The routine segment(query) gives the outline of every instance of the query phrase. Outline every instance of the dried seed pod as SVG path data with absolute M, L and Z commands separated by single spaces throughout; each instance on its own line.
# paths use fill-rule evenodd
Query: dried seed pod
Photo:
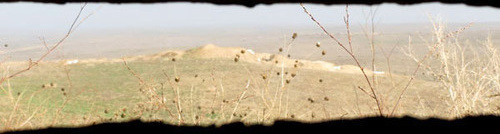
M 308 100 L 310 103 L 314 103 L 314 99 L 310 98 L 308 98 Z
M 52 83 L 51 81 L 50 86 L 51 87 L 57 87 L 57 84 L 56 83 Z
M 286 83 L 289 84 L 290 82 L 289 78 L 288 80 L 287 78 Z
M 243 54 L 247 51 L 244 50 L 241 50 L 240 53 Z
M 180 80 L 180 78 L 176 76 L 175 78 L 175 82 L 179 82 Z
M 106 108 L 104 111 L 105 114 L 108 114 L 109 112 Z
M 198 74 L 195 74 L 194 77 L 197 78 L 198 76 Z
M 237 57 L 235 57 L 234 60 L 236 62 L 238 62 L 239 58 Z
M 295 115 L 293 114 L 289 116 L 292 118 L 295 118 Z
M 283 48 L 279 48 L 279 52 L 282 52 L 283 50 Z
M 326 51 L 324 49 L 322 52 L 322 55 L 326 55 Z
M 321 46 L 320 42 L 317 42 L 316 45 L 316 47 L 320 47 Z
M 267 79 L 267 75 L 265 74 L 261 74 L 261 75 L 264 80 Z
M 297 33 L 293 33 L 292 38 L 293 39 L 294 39 L 298 36 Z
M 291 73 L 291 77 L 295 77 L 297 75 L 295 73 Z
M 294 68 L 297 68 L 299 66 L 296 64 L 294 64 Z

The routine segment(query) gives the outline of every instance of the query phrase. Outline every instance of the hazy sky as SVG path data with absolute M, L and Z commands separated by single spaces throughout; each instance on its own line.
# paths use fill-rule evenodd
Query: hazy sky
M 91 12 L 96 12 L 79 29 L 123 29 L 127 28 L 146 29 L 177 28 L 229 27 L 262 26 L 293 26 L 314 25 L 303 11 L 299 4 L 260 5 L 253 8 L 248 8 L 241 6 L 218 6 L 209 4 L 176 3 L 160 4 L 113 4 L 89 3 L 82 16 L 86 16 Z M 439 15 L 447 22 L 458 22 L 462 23 L 475 22 L 500 22 L 500 9 L 488 7 L 472 7 L 459 4 L 447 5 L 435 3 L 405 6 L 393 4 L 385 4 L 373 6 L 350 5 L 351 19 L 352 24 L 360 24 L 364 23 L 370 10 L 377 9 L 376 18 L 377 24 L 392 23 L 428 23 L 428 15 L 434 16 Z M 30 33 L 45 32 L 57 30 L 66 30 L 69 26 L 82 4 L 70 4 L 64 5 L 29 3 L 2 3 L 0 6 L 0 35 L 6 32 L 14 32 L 19 33 L 26 32 Z M 338 5 L 330 6 L 306 4 L 306 6 L 322 23 L 337 25 L 342 25 L 345 13 L 345 5 Z
M 252 46 L 256 44 L 271 44 L 282 41 L 281 39 L 293 32 L 299 32 L 301 36 L 309 34 L 323 35 L 319 29 L 298 4 L 259 5 L 253 8 L 232 5 L 220 6 L 209 4 L 176 3 L 150 4 L 113 4 L 89 3 L 82 14 L 83 18 L 94 11 L 94 15 L 87 19 L 71 37 L 59 50 L 69 56 L 77 56 L 97 57 L 111 55 L 134 55 L 138 52 L 152 53 L 182 44 L 186 47 L 192 47 L 210 43 L 226 46 Z M 54 43 L 66 33 L 79 10 L 82 5 L 81 3 L 63 5 L 31 3 L 0 3 L 0 45 L 9 43 L 9 54 L 15 59 L 23 59 L 39 56 L 36 52 L 40 52 L 44 50 L 39 37 L 43 37 L 48 43 Z M 373 6 L 351 5 L 349 7 L 353 32 L 367 21 L 370 11 L 376 11 L 376 25 L 406 23 L 417 23 L 430 24 L 428 16 L 440 16 L 446 23 L 462 23 L 458 26 L 463 26 L 470 22 L 491 22 L 482 26 L 474 25 L 474 29 L 498 30 L 500 25 L 500 10 L 488 7 L 471 7 L 460 4 L 450 5 L 445 5 L 436 3 L 403 6 L 394 4 L 385 4 Z M 336 25 L 342 30 L 335 32 L 346 32 L 342 25 L 345 12 L 345 5 L 336 5 L 332 6 L 305 4 L 311 13 L 330 30 Z M 389 30 L 401 30 L 412 31 L 425 30 L 426 26 L 418 25 L 387 25 L 376 28 L 383 33 Z M 308 36 L 315 39 L 320 36 Z

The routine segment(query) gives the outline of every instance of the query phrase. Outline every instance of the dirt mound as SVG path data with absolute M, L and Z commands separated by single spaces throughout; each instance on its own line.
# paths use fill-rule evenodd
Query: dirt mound
M 184 56 L 189 57 L 195 58 L 214 59 L 231 59 L 238 58 L 238 61 L 242 61 L 247 62 L 259 64 L 273 64 L 278 67 L 293 68 L 297 67 L 297 68 L 317 70 L 346 73 L 361 73 L 360 68 L 352 65 L 345 65 L 339 66 L 329 62 L 323 61 L 312 61 L 296 59 L 291 59 L 279 54 L 259 53 L 255 53 L 253 50 L 239 47 L 223 47 L 217 46 L 213 44 L 208 44 L 201 47 L 192 49 L 186 51 Z M 367 73 L 371 73 L 372 72 L 366 69 Z
M 279 60 L 283 59 L 283 58 L 277 55 L 270 54 L 264 53 L 255 53 L 253 50 L 239 47 L 223 47 L 217 46 L 213 44 L 208 44 L 201 47 L 196 48 L 185 51 L 185 57 L 195 58 L 212 59 L 231 59 L 238 58 L 239 61 L 249 62 L 253 63 L 270 62 L 274 62 L 274 60 Z
M 208 44 L 201 47 L 196 48 L 192 49 L 186 51 L 186 56 L 192 57 L 195 58 L 233 58 L 237 55 L 235 54 L 240 54 L 242 50 L 245 51 L 246 49 L 238 47 L 220 47 L 213 44 Z
M 162 59 L 169 60 L 173 58 L 180 58 L 184 55 L 184 51 L 176 50 L 178 51 L 166 51 L 150 55 L 145 55 L 129 57 L 126 57 L 126 59 L 131 61 L 138 60 L 153 60 Z
M 156 60 L 160 59 L 165 60 L 170 60 L 173 58 L 179 59 L 184 58 L 216 59 L 233 59 L 237 58 L 239 62 L 245 62 L 257 64 L 268 65 L 274 65 L 279 68 L 283 67 L 288 68 L 296 68 L 303 69 L 320 70 L 333 72 L 361 74 L 359 67 L 351 65 L 335 65 L 334 63 L 323 61 L 313 61 L 297 59 L 291 59 L 286 57 L 281 54 L 257 53 L 250 49 L 243 48 L 239 47 L 223 47 L 217 46 L 213 44 L 209 44 L 196 48 L 191 49 L 184 51 L 180 50 L 172 51 L 166 51 L 150 55 L 143 55 L 139 56 L 125 57 L 126 61 L 145 60 Z M 87 59 L 85 60 L 80 60 L 79 64 L 80 63 L 92 63 L 115 62 L 122 62 L 122 59 Z M 372 74 L 372 71 L 365 69 L 368 74 Z

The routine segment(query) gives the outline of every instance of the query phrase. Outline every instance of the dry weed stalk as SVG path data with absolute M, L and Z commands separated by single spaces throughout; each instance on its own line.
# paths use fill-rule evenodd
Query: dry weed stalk
M 276 96 L 279 91 L 280 93 L 279 98 L 278 113 L 277 113 L 279 118 L 281 116 L 282 100 L 284 93 L 288 91 L 284 82 L 289 83 L 290 83 L 290 80 L 286 79 L 285 81 L 285 75 L 284 77 L 285 71 L 285 65 L 284 67 L 285 61 L 283 61 L 281 65 L 281 84 L 280 88 L 276 90 L 275 98 L 277 98 Z M 290 41 L 287 45 L 285 41 L 283 45 L 283 47 L 286 48 L 286 51 L 284 55 L 281 56 L 288 55 L 289 55 L 290 51 L 290 50 L 292 47 L 293 43 L 297 37 L 297 33 L 293 33 L 291 41 Z M 294 77 L 293 74 L 292 77 Z M 286 111 L 288 110 L 287 108 Z
M 459 117 L 471 114 L 482 114 L 486 112 L 492 102 L 499 99 L 490 96 L 500 92 L 500 74 L 498 71 L 500 68 L 500 57 L 498 56 L 497 49 L 494 47 L 489 36 L 485 42 L 480 42 L 478 46 L 471 46 L 465 45 L 458 39 L 461 32 L 470 27 L 471 24 L 456 31 L 445 34 L 445 27 L 439 19 L 437 23 L 432 20 L 434 28 L 434 35 L 435 39 L 433 45 L 427 44 L 428 48 L 434 53 L 428 54 L 429 60 L 428 62 L 421 63 L 429 77 L 430 77 L 441 83 L 443 89 L 448 91 L 449 95 L 450 107 L 453 112 L 455 117 Z M 414 59 L 416 59 L 415 53 L 410 50 L 408 50 L 405 54 Z M 473 52 L 473 54 L 469 54 L 466 52 Z M 409 49 L 412 47 L 409 44 Z M 451 38 L 451 40 L 446 39 Z
M 317 21 L 314 17 L 305 7 L 302 3 L 300 3 L 301 7 L 302 7 L 304 12 L 310 17 L 310 19 L 318 25 L 326 35 L 327 35 L 339 45 L 344 51 L 348 53 L 349 56 L 353 59 L 355 63 L 360 69 L 370 89 L 372 98 L 376 101 L 378 110 L 380 116 L 382 116 L 384 115 L 383 111 L 383 107 L 381 101 L 381 100 L 377 95 L 377 93 L 374 86 L 368 77 L 364 69 L 357 58 L 354 54 L 353 51 L 351 51 L 342 43 L 332 34 L 326 30 L 326 29 L 321 23 Z M 348 23 L 348 17 L 346 17 L 345 23 Z M 350 27 L 346 27 L 349 29 L 350 29 Z M 358 89 L 362 89 L 364 88 L 360 88 Z M 362 91 L 366 92 L 365 90 Z M 347 7 L 346 10 L 347 12 Z
M 238 99 L 238 100 L 235 107 L 234 108 L 230 116 L 231 116 L 229 120 L 229 121 L 233 121 L 232 120 L 234 116 L 233 116 L 236 112 L 238 108 L 239 105 L 243 99 L 245 95 L 248 90 L 250 84 L 250 80 L 247 81 L 247 86 L 246 86 L 244 91 L 243 91 Z
M 171 87 L 171 88 L 175 94 L 176 98 L 175 96 L 176 102 L 176 108 L 177 108 L 179 125 L 182 125 L 184 122 L 182 111 L 181 101 L 180 97 L 179 88 L 178 86 L 174 86 L 174 84 L 172 83 L 170 78 L 168 74 L 163 70 L 162 69 L 163 74 L 167 79 L 168 82 Z M 180 77 L 179 79 L 176 75 L 175 81 L 178 82 L 179 82 Z M 163 97 L 162 100 L 164 100 Z
M 19 108 L 20 104 L 19 103 L 25 91 L 19 93 L 16 100 L 12 95 L 12 90 L 10 84 L 9 79 L 19 75 L 28 71 L 32 69 L 36 66 L 50 54 L 54 52 L 56 48 L 63 44 L 63 43 L 77 28 L 81 24 L 94 13 L 89 14 L 84 18 L 80 19 L 80 16 L 87 4 L 86 2 L 81 6 L 79 11 L 68 30 L 68 32 L 56 43 L 50 48 L 43 38 L 43 44 L 47 50 L 41 57 L 34 61 L 29 58 L 28 67 L 25 68 L 9 75 L 8 71 L 5 71 L 6 75 L 3 76 L 0 80 L 0 85 L 7 81 L 7 91 L 3 86 L 1 87 L 4 92 L 8 92 L 9 96 L 14 103 L 13 109 L 10 115 L 9 114 L 9 119 L 3 121 L 4 127 L 8 130 L 21 128 L 27 124 L 30 124 L 30 127 L 34 127 L 33 126 L 30 121 L 37 115 L 43 115 L 47 112 L 40 112 L 42 105 L 46 103 L 49 99 L 53 97 L 54 95 L 50 97 L 45 98 L 39 106 L 33 111 L 31 111 L 31 103 L 35 95 L 39 93 L 42 90 L 40 89 L 32 93 L 28 101 L 27 107 L 27 111 L 32 113 L 27 113 L 28 117 L 25 112 Z M 64 107 L 69 100 L 66 96 L 64 102 L 59 108 L 56 113 L 56 117 L 53 120 L 53 124 L 61 113 L 62 108 Z M 14 123 L 14 114 L 18 115 L 17 123 Z M 27 117 L 28 118 L 22 119 L 23 117 Z M 78 24 L 78 20 L 80 20 Z M 69 75 L 68 79 L 69 81 Z
M 165 109 L 167 111 L 171 118 L 176 119 L 177 119 L 179 124 L 183 123 L 182 122 L 182 114 L 180 113 L 180 109 L 176 109 L 178 110 L 178 118 L 175 117 L 171 111 L 167 106 L 166 102 L 163 100 L 166 98 L 164 98 L 156 92 L 156 88 L 155 88 L 142 79 L 143 78 L 132 69 L 131 68 L 128 64 L 124 58 L 123 60 L 124 64 L 129 72 L 137 78 L 141 86 L 141 90 L 141 93 L 144 93 L 149 100 L 148 104 L 149 103 L 154 106 Z M 170 80 L 167 81 L 171 82 Z M 142 88 L 146 88 L 144 89 L 142 89 Z
M 82 12 L 87 4 L 88 3 L 84 3 L 84 4 L 80 9 L 76 17 L 73 22 L 68 31 L 63 37 L 63 38 L 59 40 L 56 44 L 49 49 L 38 59 L 35 61 L 31 61 L 33 60 L 29 59 L 28 67 L 24 69 L 18 71 L 8 76 L 4 77 L 3 76 L 0 80 L 0 84 L 1 84 L 6 80 L 16 76 L 30 70 L 31 69 L 36 66 L 51 53 L 67 39 L 71 34 L 84 20 L 90 16 L 90 15 L 83 19 L 76 25 L 75 25 L 76 23 L 79 19 Z
M 435 45 L 429 46 L 429 50 L 427 54 L 421 59 L 414 58 L 417 63 L 418 63 L 416 69 L 414 70 L 405 86 L 399 95 L 397 100 L 390 113 L 386 115 L 383 113 L 383 109 L 384 105 L 382 102 L 381 96 L 377 94 L 376 89 L 376 77 L 373 73 L 371 82 L 356 56 L 354 54 L 351 48 L 351 51 L 332 34 L 327 31 L 314 17 L 311 13 L 310 14 L 305 7 L 301 2 L 301 6 L 306 14 L 310 17 L 312 21 L 316 23 L 323 31 L 326 34 L 332 39 L 353 59 L 356 64 L 360 69 L 369 87 L 371 92 L 369 93 L 362 87 L 358 86 L 358 90 L 359 89 L 376 101 L 378 110 L 380 116 L 386 116 L 388 117 L 393 116 L 398 107 L 399 107 L 400 101 L 407 90 L 409 86 L 413 81 L 416 74 L 419 70 L 424 62 L 426 61 L 429 56 L 431 56 L 440 43 L 444 41 L 448 38 L 452 36 L 461 32 L 470 27 L 470 24 L 458 30 L 441 37 L 441 36 L 437 37 L 438 41 Z M 366 37 L 370 40 L 370 44 L 372 53 L 372 68 L 375 72 L 375 47 L 373 38 L 374 32 L 373 15 L 371 21 L 371 31 L 369 35 L 364 29 Z M 349 16 L 347 12 L 344 20 L 348 33 L 350 34 L 348 16 Z M 389 65 L 389 55 L 385 54 L 388 63 Z M 436 29 L 440 27 L 434 26 L 437 32 L 443 29 Z M 348 34 L 349 42 L 351 42 L 350 36 Z M 346 5 L 346 12 L 348 11 Z

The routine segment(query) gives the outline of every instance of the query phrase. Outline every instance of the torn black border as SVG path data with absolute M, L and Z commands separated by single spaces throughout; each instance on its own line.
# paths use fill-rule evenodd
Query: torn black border
M 177 2 L 182 2 L 205 3 L 210 3 L 218 5 L 239 5 L 249 7 L 253 7 L 260 4 L 271 5 L 269 4 L 288 3 L 298 3 L 302 2 L 305 3 L 324 4 L 328 5 L 337 4 L 354 4 L 371 5 L 375 5 L 385 3 L 393 3 L 403 5 L 410 5 L 417 4 L 434 2 L 438 2 L 448 4 L 465 4 L 471 6 L 486 6 L 491 7 L 500 8 L 500 2 L 496 0 L 0 0 L 0 2 L 24 2 L 47 3 L 62 4 L 69 3 L 84 2 L 107 3 L 119 4 L 132 3 L 154 3 Z
M 272 125 L 246 125 L 240 122 L 236 122 L 224 125 L 218 127 L 213 125 L 209 126 L 181 126 L 165 124 L 161 122 L 144 122 L 140 120 L 132 120 L 128 122 L 116 123 L 105 123 L 88 126 L 67 128 L 62 127 L 41 129 L 37 130 L 23 130 L 15 132 L 6 132 L 6 134 L 25 134 L 42 133 L 59 134 L 78 133 L 87 134 L 104 133 L 108 134 L 113 133 L 146 133 L 185 134 L 205 134 L 209 133 L 220 134 L 233 133 L 244 134 L 248 133 L 259 134 L 275 134 L 282 133 L 286 134 L 297 133 L 303 133 L 307 134 L 318 133 L 341 133 L 345 132 L 352 133 L 360 132 L 379 133 L 410 133 L 445 132 L 450 133 L 461 132 L 488 133 L 492 132 L 494 133 L 498 131 L 498 125 L 500 122 L 500 116 L 488 116 L 473 116 L 452 120 L 446 120 L 434 118 L 424 119 L 419 119 L 411 117 L 392 118 L 378 117 L 368 117 L 360 119 L 344 120 L 337 120 L 313 123 L 309 123 L 294 121 L 277 121 Z

